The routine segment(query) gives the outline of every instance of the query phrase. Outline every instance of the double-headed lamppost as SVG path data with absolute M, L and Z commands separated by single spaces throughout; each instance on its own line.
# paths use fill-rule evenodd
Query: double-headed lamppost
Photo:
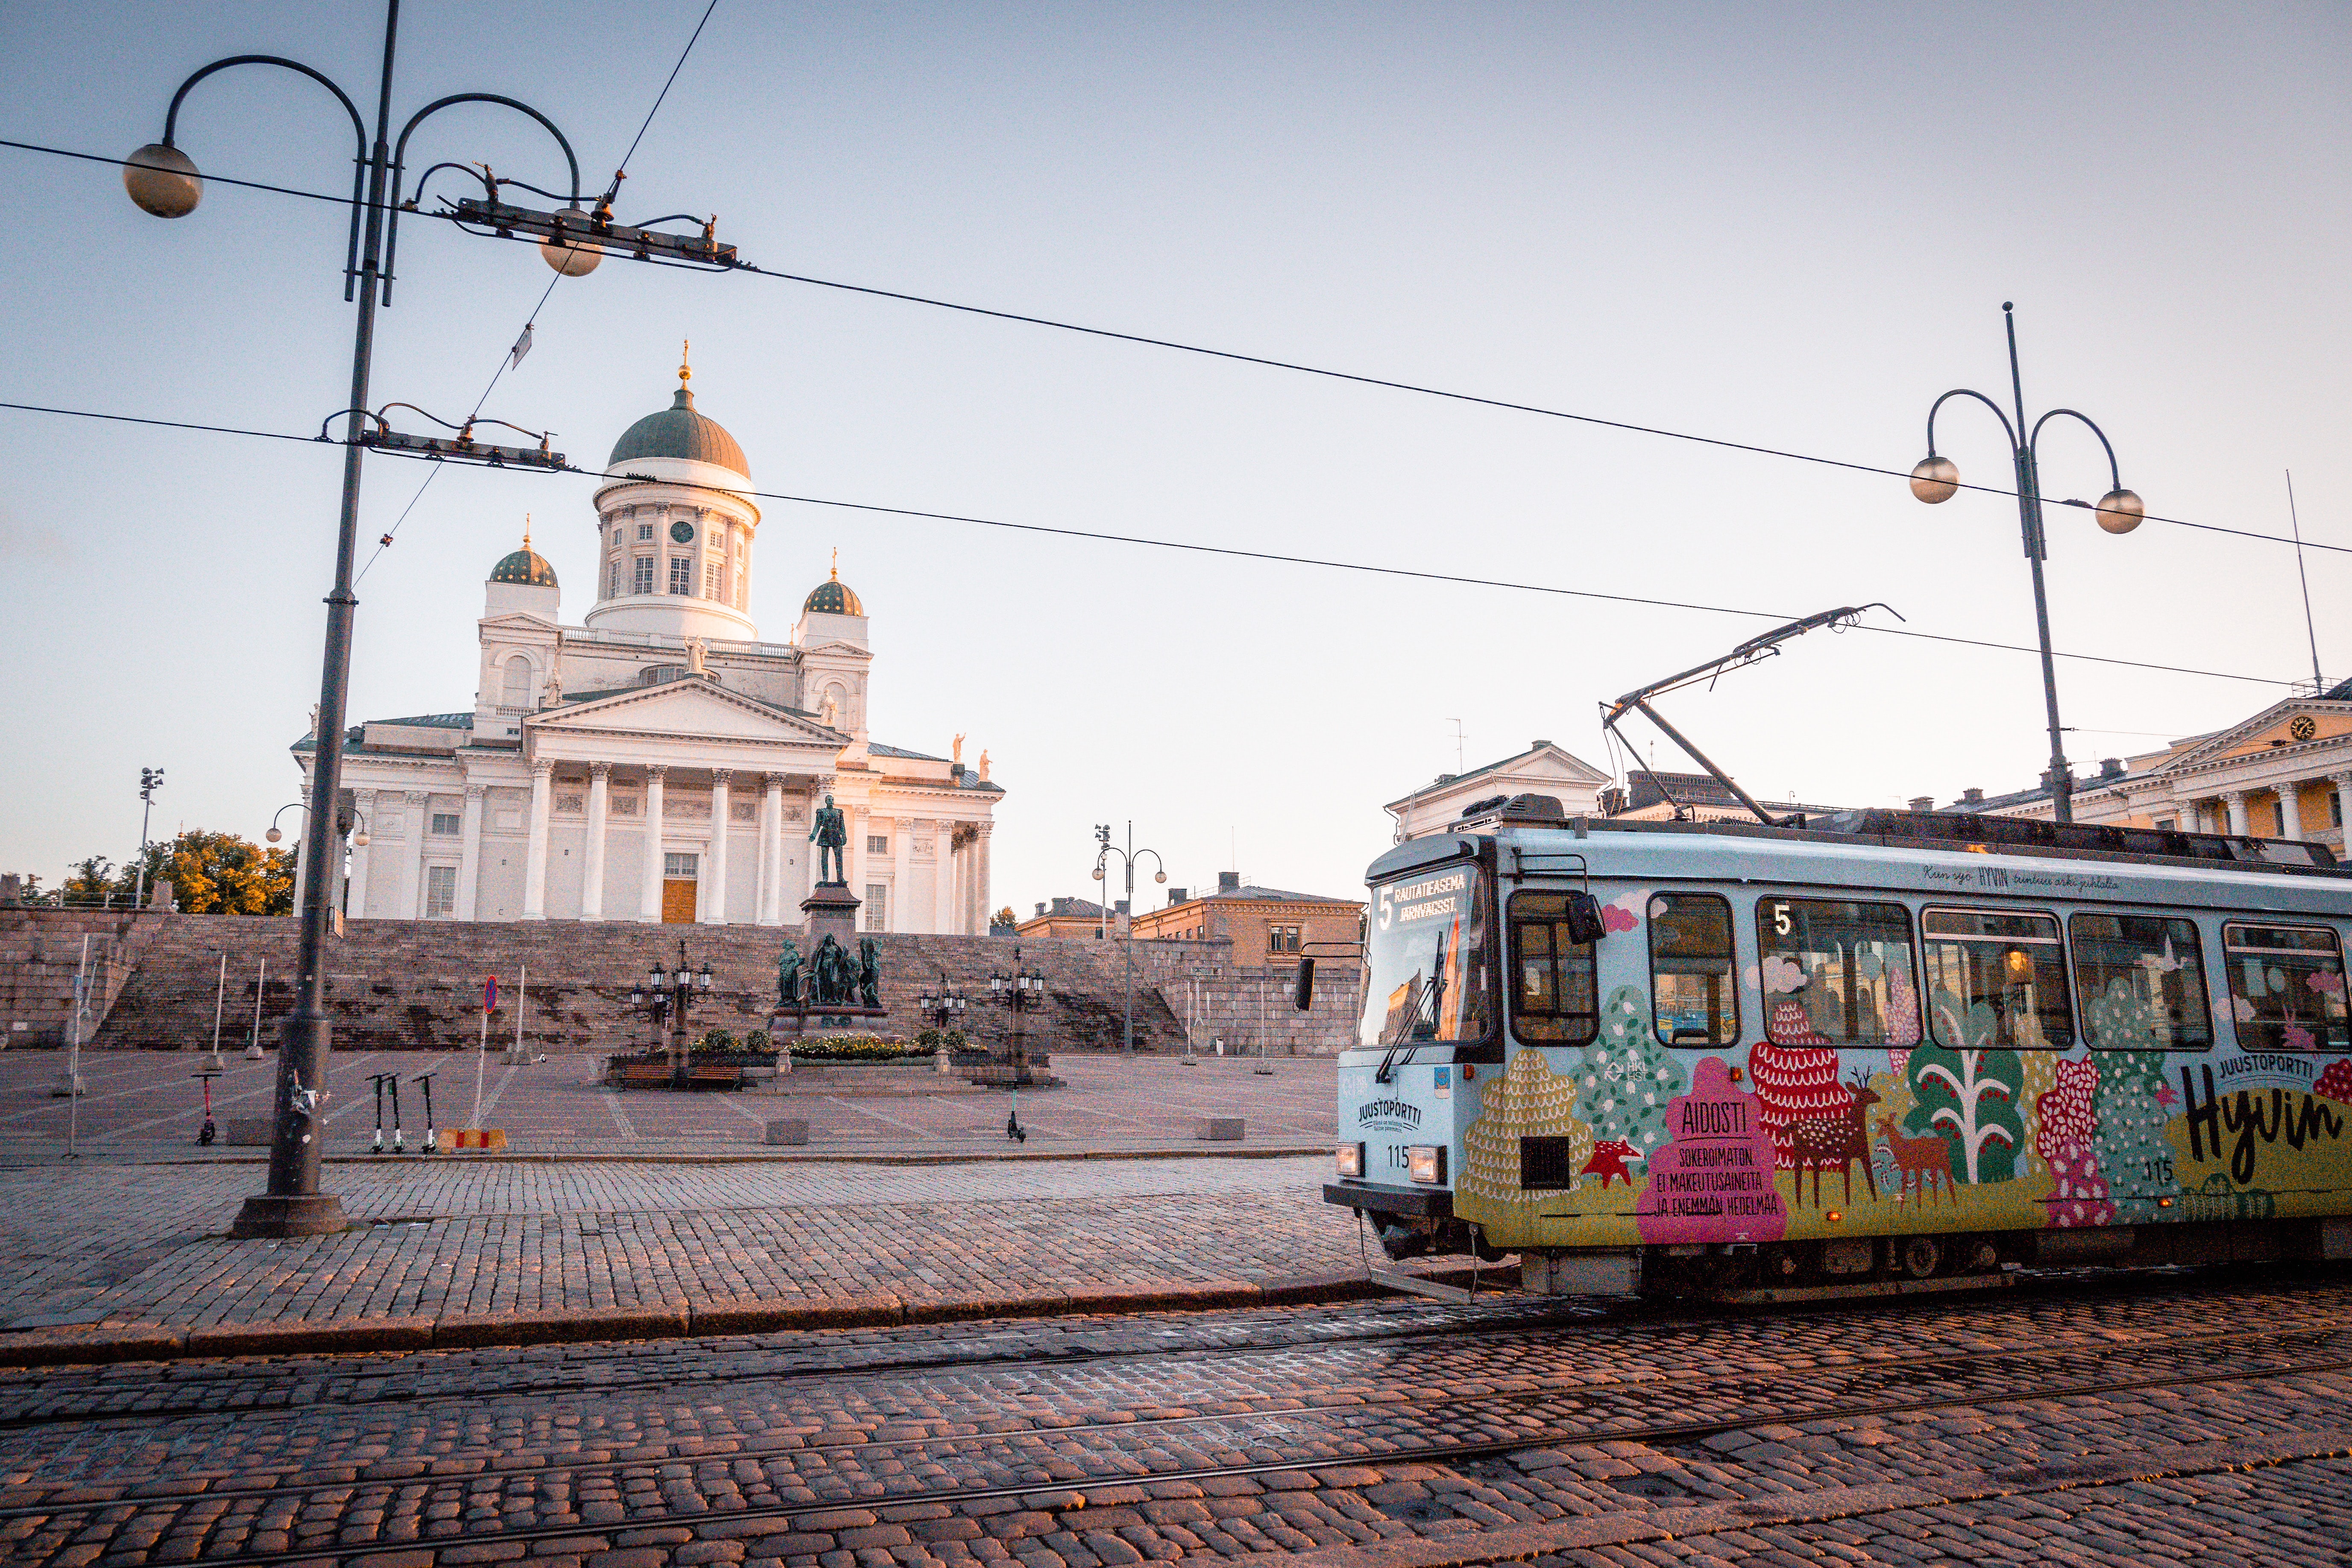
M 323 946 L 329 932 L 332 881 L 331 865 L 355 597 L 352 587 L 362 449 L 372 444 L 468 458 L 499 452 L 505 463 L 555 467 L 545 452 L 480 447 L 464 437 L 456 441 L 390 442 L 367 410 L 374 317 L 391 282 L 386 266 L 399 210 L 417 211 L 415 196 L 402 205 L 400 190 L 407 139 L 427 117 L 459 103 L 490 103 L 518 110 L 545 128 L 562 148 L 571 172 L 567 207 L 543 214 L 502 202 L 501 183 L 483 174 L 488 200 L 461 202 L 442 214 L 474 233 L 537 240 L 549 265 L 568 277 L 586 273 L 607 253 L 685 265 L 720 266 L 732 262 L 732 248 L 716 246 L 707 227 L 698 241 L 613 224 L 610 205 L 619 182 L 589 212 L 581 201 L 577 161 L 568 142 L 547 116 L 516 100 L 486 92 L 443 96 L 412 115 L 395 141 L 389 127 L 399 0 L 388 0 L 373 143 L 359 107 L 333 80 L 310 67 L 277 56 L 238 55 L 214 61 L 184 80 L 170 100 L 162 140 L 133 152 L 122 169 L 126 190 L 136 205 L 158 217 L 179 218 L 196 209 L 204 186 L 195 164 L 175 143 L 178 112 L 191 89 L 212 74 L 240 65 L 265 65 L 291 70 L 325 87 L 347 111 L 357 138 L 345 294 L 357 304 L 335 578 L 330 595 L 305 844 L 297 1005 L 288 1024 L 278 1075 L 275 1127 L 266 1194 L 247 1199 L 231 1231 L 237 1236 L 299 1236 L 338 1232 L 345 1224 L 338 1198 L 319 1192 L 320 1146 L 314 1131 L 331 1029 L 323 1000 Z
M 1098 854 L 1093 871 L 1094 880 L 1107 881 L 1106 865 L 1108 856 L 1118 855 L 1123 858 L 1126 912 L 1123 928 L 1124 992 L 1123 1051 L 1131 1056 L 1133 1047 L 1132 992 L 1132 924 L 1134 914 L 1135 861 L 1139 854 L 1151 854 L 1156 865 L 1154 882 L 1163 884 L 1168 880 L 1160 855 L 1153 849 L 1136 850 L 1132 844 L 1132 820 L 1127 824 L 1127 844 L 1124 849 L 1111 843 L 1111 829 L 1108 823 L 1097 826 Z
M 1932 404 L 1927 422 L 1927 455 L 1912 471 L 1909 483 L 1916 498 L 1933 505 L 1949 500 L 1959 489 L 1958 468 L 1936 450 L 1935 419 L 1943 404 L 1954 397 L 1972 398 L 1989 407 L 2000 422 L 2011 446 L 2024 552 L 2031 568 L 2051 752 L 2048 777 L 2057 823 L 2072 822 L 2072 768 L 2065 755 L 2057 698 L 2043 568 L 2046 550 L 2039 483 L 2037 447 L 2043 425 L 2061 416 L 2079 421 L 2098 437 L 2110 463 L 2111 489 L 2096 504 L 2071 500 L 2063 504 L 2095 510 L 2099 526 L 2111 534 L 2127 534 L 2141 522 L 2145 509 L 2138 495 L 2122 487 L 2113 448 L 2102 430 L 2088 416 L 2070 408 L 2051 409 L 2028 426 L 2021 387 L 2012 303 L 2003 302 L 2016 421 L 2014 425 L 1994 399 L 1968 388 L 1948 391 Z

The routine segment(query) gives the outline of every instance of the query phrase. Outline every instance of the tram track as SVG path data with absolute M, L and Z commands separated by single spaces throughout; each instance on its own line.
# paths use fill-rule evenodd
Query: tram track
M 342 1544 L 319 1542 L 278 1552 L 209 1555 L 206 1563 L 239 1565 L 341 1561 L 394 1549 L 505 1542 L 528 1543 L 597 1537 L 607 1531 L 723 1520 L 791 1522 L 849 1507 L 963 1503 L 1081 1495 L 1089 1488 L 1263 1476 L 1339 1467 L 1466 1463 L 1547 1447 L 1625 1442 L 1667 1447 L 1753 1427 L 2090 1397 L 2137 1391 L 2352 1373 L 2352 1355 L 2320 1361 L 2283 1357 L 2287 1349 L 2336 1339 L 2351 1330 L 2341 1323 L 2295 1326 L 2259 1336 L 2224 1330 L 2120 1344 L 2078 1343 L 2036 1350 L 2013 1346 L 1874 1363 L 1848 1373 L 1846 1387 L 1874 1373 L 1901 1375 L 1929 1361 L 1946 1372 L 1972 1365 L 2015 1372 L 2010 1386 L 1963 1390 L 1908 1398 L 1852 1395 L 1797 1405 L 1775 1402 L 1769 1390 L 1797 1377 L 1759 1378 L 1728 1398 L 1755 1407 L 1702 1418 L 1638 1422 L 1601 1420 L 1577 1430 L 1553 1421 L 1511 1433 L 1437 1443 L 1393 1442 L 1385 1448 L 1145 1469 L 1131 1465 L 1077 1476 L 1034 1476 L 995 1484 L 896 1491 L 855 1480 L 842 1495 L 726 1508 L 634 1511 L 614 1521 L 566 1521 Z M 204 1508 L 212 1522 L 268 1499 L 334 1494 L 345 1509 L 453 1494 L 459 1499 L 525 1479 L 672 1473 L 688 1467 L 730 1466 L 759 1456 L 741 1451 L 661 1459 L 633 1459 L 404 1479 L 142 1494 L 0 1509 L 0 1520 L 122 1513 L 116 1525 L 167 1515 L 161 1531 L 185 1510 Z M 786 1450 L 768 1458 L 838 1457 L 883 1449 L 916 1457 L 940 1449 L 1001 1443 L 1007 1438 L 1116 1435 L 1142 1426 L 1234 1425 L 1345 1413 L 1356 1406 L 1170 1418 L 1164 1422 L 1037 1428 L 1029 1433 L 894 1439 Z M 2053 1361 L 2189 1356 L 2221 1338 L 2279 1364 L 2168 1369 L 2128 1376 L 2095 1375 L 2053 1384 L 2046 1365 Z M 1538 1390 L 1518 1394 L 1443 1396 L 1421 1404 L 1485 1410 L 1531 1403 Z M 1643 1380 L 1603 1390 L 1623 1400 L 1637 1392 Z M 1013 1455 L 996 1465 L 1007 1470 L 1038 1457 Z M 1391 1415 L 1404 1406 L 1392 1401 L 1370 1409 Z M 1245 1436 L 1224 1447 L 1242 1453 Z M 948 1456 L 967 1466 L 974 1455 Z
M 1054 1368 L 1288 1353 L 1441 1342 L 1481 1335 L 1496 1343 L 1565 1328 L 1672 1327 L 1753 1321 L 1748 1312 L 1717 1306 L 1578 1301 L 1540 1303 L 1501 1297 L 1490 1306 L 1432 1308 L 1428 1303 L 1399 1304 L 1417 1316 L 1407 1325 L 1334 1331 L 1323 1325 L 1303 1332 L 1219 1342 L 1098 1348 L 1081 1342 L 1118 1331 L 1099 1327 L 1064 1331 L 1076 1343 L 1055 1343 L 1000 1332 L 985 1336 L 991 1342 L 1017 1339 L 1015 1347 L 981 1354 L 926 1353 L 827 1363 L 738 1374 L 698 1372 L 690 1375 L 603 1380 L 596 1372 L 642 1361 L 643 1345 L 631 1341 L 593 1353 L 584 1346 L 562 1346 L 567 1375 L 469 1384 L 465 1393 L 363 1387 L 360 1398 L 340 1397 L 327 1384 L 383 1384 L 420 1357 L 478 1356 L 479 1351 L 365 1352 L 386 1370 L 343 1370 L 316 1376 L 290 1375 L 279 1367 L 220 1373 L 220 1363 L 169 1363 L 157 1383 L 125 1384 L 119 1365 L 94 1370 L 93 1384 L 105 1383 L 124 1398 L 151 1398 L 158 1389 L 204 1397 L 208 1403 L 192 1407 L 105 1410 L 84 1408 L 0 1415 L 0 1435 L 79 1426 L 137 1426 L 295 1414 L 326 1401 L 354 1409 L 478 1404 L 488 1398 L 648 1396 L 724 1384 L 730 1391 L 909 1374 L 940 1375 L 1007 1366 Z M 2204 1283 L 2156 1275 L 2105 1275 L 2087 1280 L 2055 1272 L 2028 1279 L 2004 1300 L 2013 1303 L 2037 1289 L 2144 1299 L 2194 1294 Z M 1814 1302 L 1782 1307 L 1780 1312 L 1803 1318 L 1848 1314 L 1934 1316 L 1971 1308 L 1965 1298 L 1922 1297 L 1892 1302 Z M 20 1385 L 52 1394 L 58 1379 L 53 1371 L 20 1376 Z M 223 1388 L 271 1390 L 270 1398 L 218 1398 Z M 7 1404 L 11 1379 L 0 1375 L 0 1409 Z M 317 1358 L 329 1363 L 356 1359 L 344 1352 Z M 1464 1314 L 1433 1324 L 1432 1311 Z

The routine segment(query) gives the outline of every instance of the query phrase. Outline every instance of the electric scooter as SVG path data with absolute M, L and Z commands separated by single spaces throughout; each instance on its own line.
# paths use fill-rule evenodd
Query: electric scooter
M 223 1075 L 221 1068 L 206 1068 L 192 1074 L 203 1082 L 204 1119 L 197 1141 L 200 1146 L 208 1146 L 215 1142 L 217 1133 L 213 1111 L 211 1090 L 213 1079 Z
M 438 1152 L 434 1123 L 431 1082 L 436 1074 L 429 1072 L 415 1078 L 412 1081 L 422 1086 L 425 1104 L 425 1130 L 420 1152 L 429 1154 Z
M 374 1090 L 375 1107 L 375 1129 L 373 1142 L 369 1151 L 373 1153 L 383 1153 L 385 1149 L 383 1138 L 383 1091 L 387 1074 L 371 1075 L 371 1081 Z

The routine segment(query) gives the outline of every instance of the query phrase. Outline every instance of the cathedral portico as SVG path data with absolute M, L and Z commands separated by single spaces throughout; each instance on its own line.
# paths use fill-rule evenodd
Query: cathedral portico
M 870 620 L 837 568 L 808 595 L 789 642 L 763 643 L 749 612 L 751 551 L 760 518 L 748 500 L 749 468 L 732 437 L 693 408 L 684 366 L 672 406 L 636 423 L 616 446 L 597 499 L 599 594 L 583 626 L 562 626 L 556 573 L 528 542 L 492 568 L 480 622 L 479 685 L 472 710 L 367 721 L 347 734 L 345 778 L 369 841 L 348 851 L 347 917 L 489 921 L 609 921 L 775 925 L 795 922 L 813 883 L 809 823 L 830 793 L 850 826 L 845 868 L 866 930 L 977 934 L 986 925 L 986 832 L 1003 789 L 961 760 L 893 747 L 869 740 Z M 309 737 L 294 749 L 307 773 Z

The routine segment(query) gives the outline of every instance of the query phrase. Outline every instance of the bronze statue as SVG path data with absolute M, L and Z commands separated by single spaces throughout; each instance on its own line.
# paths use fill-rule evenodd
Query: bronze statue
M 802 1001 L 803 972 L 803 959 L 796 943 L 789 939 L 783 942 L 779 957 L 777 990 L 780 1005 L 786 1007 L 797 1006 Z
M 859 945 L 859 968 L 860 999 L 866 1007 L 878 1009 L 882 1006 L 879 994 L 880 974 L 877 943 L 870 937 L 861 939 Z
M 814 813 L 809 838 L 817 845 L 818 885 L 846 886 L 844 858 L 847 837 L 844 814 L 835 806 L 833 795 L 827 794 L 821 807 Z M 833 873 L 829 879 L 823 874 L 829 856 Z
M 843 1005 L 848 998 L 850 987 L 845 972 L 849 971 L 850 962 L 847 953 L 829 931 L 821 940 L 810 961 L 810 1000 L 812 1005 L 829 1007 Z

